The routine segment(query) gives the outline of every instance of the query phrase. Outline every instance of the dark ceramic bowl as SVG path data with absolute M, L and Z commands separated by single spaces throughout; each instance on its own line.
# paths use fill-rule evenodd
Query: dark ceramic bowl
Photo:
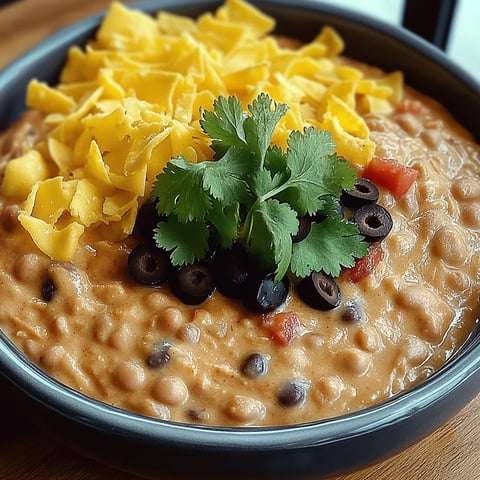
M 38 424 L 81 453 L 122 469 L 152 477 L 167 475 L 218 478 L 248 477 L 295 478 L 311 475 L 328 475 L 362 467 L 390 456 L 429 434 L 466 405 L 480 390 L 480 331 L 473 333 L 460 352 L 437 373 L 415 389 L 375 407 L 334 419 L 290 427 L 235 429 L 205 427 L 164 422 L 122 411 L 90 399 L 58 383 L 36 367 L 0 332 L 0 379 Z M 279 32 L 309 41 L 325 22 L 335 27 L 346 41 L 348 55 L 388 70 L 403 69 L 407 83 L 439 100 L 479 139 L 480 86 L 475 81 L 451 62 L 439 51 L 405 31 L 363 16 L 307 0 L 264 0 L 257 3 L 263 10 L 277 18 Z M 84 44 L 94 32 L 100 20 L 98 16 L 78 23 L 55 35 L 25 55 L 0 74 L 0 129 L 6 128 L 24 109 L 23 101 L 28 80 L 33 76 L 54 84 L 70 44 Z M 218 2 L 203 0 L 153 0 L 136 4 L 148 12 L 164 9 L 194 16 L 218 6 Z

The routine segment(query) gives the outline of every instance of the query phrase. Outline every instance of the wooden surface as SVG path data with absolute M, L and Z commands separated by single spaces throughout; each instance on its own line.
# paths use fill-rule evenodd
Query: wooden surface
M 438 480 L 480 480 L 480 395 L 461 412 L 447 424 L 430 436 L 395 457 L 367 469 L 339 477 L 335 480 Z M 0 480 L 135 480 L 132 476 L 80 457 L 63 446 L 52 441 L 47 434 L 38 431 L 25 417 L 24 412 L 19 411 L 0 394 Z M 36 43 L 55 31 L 75 20 L 103 10 L 108 6 L 109 2 L 104 0 L 18 0 L 7 7 L 0 7 L 0 69 Z

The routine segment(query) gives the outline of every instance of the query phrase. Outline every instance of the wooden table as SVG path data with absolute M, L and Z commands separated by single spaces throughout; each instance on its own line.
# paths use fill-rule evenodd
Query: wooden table
M 461 412 L 447 424 L 430 436 L 395 457 L 367 469 L 339 477 L 335 480 L 438 480 L 480 480 L 480 395 Z M 0 394 L 0 479 L 8 480 L 134 480 L 132 476 L 83 458 L 51 440 L 46 434 L 39 431 L 25 419 L 25 415 Z M 8 6 L 0 8 L 0 69 L 36 43 L 60 28 L 76 20 L 105 9 L 110 3 L 105 0 L 18 0 Z

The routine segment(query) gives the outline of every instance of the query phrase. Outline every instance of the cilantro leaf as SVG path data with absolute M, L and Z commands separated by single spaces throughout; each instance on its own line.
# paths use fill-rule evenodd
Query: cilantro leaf
M 230 147 L 223 157 L 215 162 L 209 162 L 209 168 L 205 169 L 203 180 L 203 186 L 214 198 L 222 202 L 226 205 L 230 205 L 236 203 L 249 203 L 251 199 L 250 189 L 245 178 L 245 172 L 251 168 L 251 157 L 242 150 L 235 147 Z
M 272 146 L 267 150 L 265 158 L 265 168 L 269 170 L 273 174 L 285 174 L 287 171 L 287 160 L 285 154 L 280 147 L 276 146 Z
M 263 168 L 266 152 L 270 145 L 271 138 L 278 122 L 286 113 L 288 109 L 287 105 L 282 103 L 278 104 L 271 99 L 266 93 L 260 93 L 256 99 L 252 103 L 249 107 L 251 115 L 245 119 L 244 126 L 247 142 L 254 149 L 260 164 L 260 168 Z
M 204 222 L 198 221 L 193 221 L 185 223 L 178 222 L 174 217 L 169 217 L 167 222 L 159 222 L 154 231 L 154 236 L 157 246 L 171 252 L 171 261 L 174 266 L 179 266 L 193 263 L 197 260 L 203 259 L 208 249 L 209 228 Z
M 335 217 L 339 215 L 343 215 L 338 211 L 342 212 L 343 208 L 340 202 L 340 198 L 330 195 L 326 195 L 319 198 L 320 207 L 318 211 L 324 217 Z
M 275 279 L 279 282 L 289 269 L 299 277 L 305 277 L 316 269 L 337 276 L 343 266 L 351 266 L 355 259 L 366 254 L 369 246 L 362 240 L 356 227 L 343 221 L 337 214 L 339 198 L 343 189 L 353 188 L 356 176 L 355 171 L 347 161 L 337 157 L 333 140 L 329 132 L 307 128 L 289 133 L 286 152 L 271 143 L 275 128 L 289 108 L 284 104 L 277 104 L 267 94 L 261 93 L 244 112 L 237 97 L 219 97 L 214 103 L 213 111 L 203 111 L 200 122 L 203 131 L 210 137 L 214 160 L 195 164 L 187 162 L 182 156 L 172 159 L 157 178 L 152 191 L 159 213 L 167 215 L 167 221 L 159 224 L 154 234 L 157 245 L 171 252 L 173 265 L 187 264 L 204 258 L 212 240 L 221 248 L 230 248 L 236 241 L 241 242 L 264 270 L 275 273 Z M 293 244 L 292 237 L 298 230 L 298 216 L 307 214 L 321 216 L 326 219 L 319 224 L 314 224 L 309 234 L 302 242 Z
M 328 195 L 338 197 L 344 189 L 353 188 L 356 176 L 354 171 L 347 161 L 340 159 L 335 155 L 334 144 L 330 133 L 326 131 L 319 131 L 311 127 L 305 129 L 303 133 L 296 131 L 292 132 L 289 138 L 286 156 L 288 167 L 290 171 L 290 177 L 283 186 L 284 192 L 280 198 L 292 205 L 299 214 L 303 215 L 307 213 L 314 214 L 321 208 L 319 197 Z
M 203 111 L 200 123 L 203 130 L 212 140 L 211 146 L 215 153 L 215 158 L 217 159 L 224 155 L 228 148 L 234 146 L 246 148 L 247 143 L 243 126 L 246 116 L 242 110 L 241 102 L 234 95 L 227 98 L 221 96 L 213 102 L 214 111 Z
M 271 172 L 265 169 L 259 169 L 251 174 L 250 181 L 251 189 L 254 194 L 258 197 L 267 197 L 270 192 L 278 188 L 282 185 L 283 181 L 282 177 L 278 174 L 272 177 Z
M 290 263 L 292 252 L 292 237 L 298 230 L 298 219 L 295 211 L 290 208 L 287 204 L 278 202 L 277 200 L 270 200 L 262 202 L 258 202 L 253 206 L 248 215 L 245 224 L 245 229 L 247 232 L 246 244 L 248 249 L 266 270 L 275 271 L 275 280 L 280 281 L 286 273 Z
M 209 213 L 208 219 L 215 229 L 215 233 L 216 239 L 220 247 L 226 249 L 231 248 L 238 237 L 238 227 L 240 219 L 239 208 L 239 203 L 227 206 L 223 206 L 221 202 L 214 200 L 212 209 Z
M 175 214 L 181 222 L 185 222 L 203 218 L 211 207 L 211 200 L 203 186 L 203 175 L 208 162 L 197 163 L 197 164 L 189 162 L 182 157 L 178 157 L 169 161 L 166 165 L 162 174 L 158 175 L 154 184 L 152 191 L 152 197 L 156 198 L 157 202 L 157 209 L 160 214 L 170 215 Z
M 335 277 L 339 275 L 342 267 L 350 267 L 354 265 L 355 259 L 365 256 L 368 252 L 368 244 L 358 232 L 357 228 L 354 224 L 348 223 L 339 217 L 327 218 L 320 223 L 312 225 L 309 235 L 302 241 L 293 245 L 291 264 L 291 269 L 294 274 L 302 278 L 307 276 L 314 271 L 322 271 Z

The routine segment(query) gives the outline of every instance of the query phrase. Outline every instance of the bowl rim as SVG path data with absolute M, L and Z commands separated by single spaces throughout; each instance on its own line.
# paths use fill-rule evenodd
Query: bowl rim
M 108 431 L 144 442 L 185 446 L 201 449 L 213 448 L 269 451 L 300 448 L 313 445 L 320 446 L 357 437 L 386 426 L 392 426 L 427 409 L 432 402 L 443 400 L 480 372 L 480 330 L 478 326 L 475 338 L 454 361 L 448 362 L 430 377 L 412 389 L 376 405 L 344 415 L 328 419 L 293 425 L 264 427 L 226 427 L 189 424 L 161 420 L 121 409 L 91 398 L 63 384 L 43 371 L 19 350 L 0 328 L 0 374 L 12 383 L 24 394 L 59 414 L 81 424 L 103 431 Z
M 62 384 L 44 372 L 19 351 L 0 329 L 0 374 L 27 396 L 65 417 L 98 430 L 110 431 L 120 436 L 127 436 L 152 443 L 186 446 L 196 449 L 209 449 L 280 450 L 326 445 L 342 439 L 350 439 L 363 435 L 367 432 L 398 423 L 428 408 L 431 402 L 443 399 L 480 372 L 480 342 L 474 341 L 452 362 L 448 362 L 436 373 L 413 389 L 391 398 L 380 404 L 346 415 L 304 424 L 282 426 L 234 428 L 175 423 L 144 416 L 116 408 L 88 397 Z M 313 0 L 301 0 L 298 5 L 305 9 L 341 17 L 351 22 L 358 22 L 391 37 L 410 48 L 415 47 L 420 53 L 456 75 L 469 88 L 480 95 L 480 84 L 459 66 L 438 49 L 414 34 L 401 28 L 394 28 L 385 22 L 356 12 L 332 5 L 326 5 Z M 4 86 L 14 82 L 18 73 L 31 63 L 51 53 L 58 43 L 70 43 L 95 29 L 105 12 L 101 12 L 68 26 L 49 37 L 17 59 L 0 72 L 0 93 Z M 168 9 L 193 6 L 192 0 L 146 0 L 129 4 L 129 7 L 151 12 L 163 8 Z M 262 0 L 257 2 L 258 6 L 278 6 L 294 8 L 289 0 Z M 221 1 L 197 0 L 195 7 L 219 5 Z
M 475 77 L 456 61 L 439 48 L 413 32 L 400 25 L 392 24 L 363 12 L 332 4 L 327 4 L 314 0 L 297 0 L 298 6 L 303 10 L 310 10 L 316 12 L 321 12 L 372 28 L 394 39 L 398 42 L 417 49 L 419 53 L 442 66 L 451 73 L 460 78 L 463 83 L 480 95 L 480 82 Z M 45 55 L 50 50 L 49 46 L 61 41 L 71 42 L 82 34 L 96 28 L 108 10 L 104 10 L 68 25 L 55 32 L 5 66 L 0 72 L 0 87 L 12 80 L 17 75 L 17 70 L 30 63 L 36 58 Z M 206 9 L 221 5 L 222 0 L 172 0 L 137 0 L 124 5 L 129 8 L 139 9 L 146 12 L 151 13 L 160 9 L 177 10 L 194 6 Z M 259 7 L 277 7 L 294 8 L 290 0 L 253 0 L 253 3 Z

